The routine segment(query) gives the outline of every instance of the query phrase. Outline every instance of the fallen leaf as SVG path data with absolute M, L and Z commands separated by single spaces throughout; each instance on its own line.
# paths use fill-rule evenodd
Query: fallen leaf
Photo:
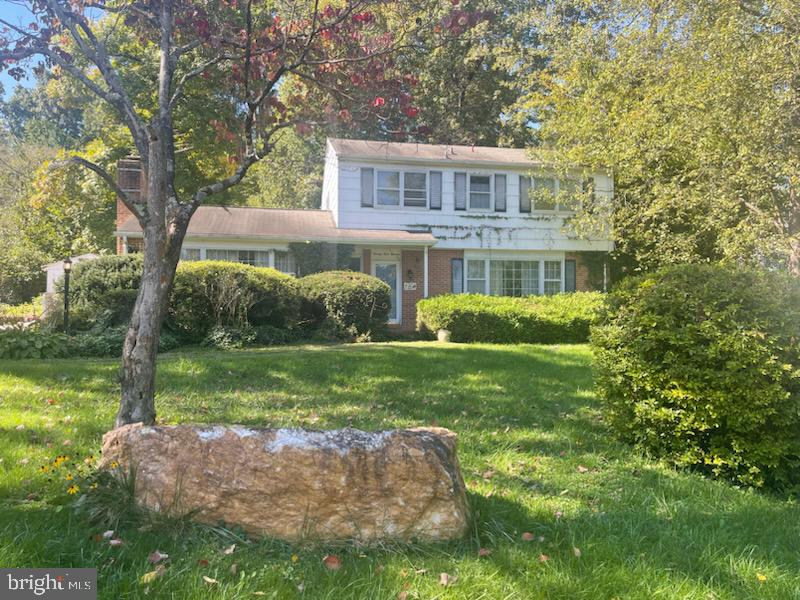
M 486 548 L 480 548 L 478 552 L 478 556 L 481 557 L 486 557 L 492 554 L 493 550 Z
M 261 591 L 256 591 L 255 593 L 254 591 L 252 595 L 257 596 L 264 596 L 266 595 L 265 592 Z
M 453 584 L 457 581 L 457 577 L 444 572 L 440 573 L 439 582 L 442 586 L 448 586 Z
M 148 561 L 154 565 L 160 562 L 169 558 L 168 554 L 160 552 L 159 550 L 154 550 L 148 557 Z
M 204 582 L 210 585 L 213 585 L 219 583 L 216 579 L 203 575 L 202 578 Z
M 236 545 L 235 543 L 223 550 L 223 554 L 226 555 L 230 555 L 235 551 Z
M 296 587 L 299 593 L 300 592 L 302 594 L 305 588 L 305 584 L 302 582 L 300 582 Z
M 113 547 L 118 547 L 124 545 L 124 541 L 118 538 L 115 538 L 108 541 L 109 545 Z
M 580 558 L 582 554 L 580 549 L 576 547 L 573 547 L 573 552 L 574 556 Z
M 229 570 L 230 570 L 230 573 L 235 576 L 238 572 L 238 564 L 236 563 L 232 563 Z
M 587 467 L 580 465 L 577 467 L 577 471 L 580 473 L 586 473 L 590 470 Z
M 25 425 L 23 424 L 19 424 L 15 429 L 19 431 L 23 430 L 25 429 Z
M 68 439 L 67 439 L 63 441 L 62 445 L 65 446 L 70 446 L 72 445 L 72 441 Z
M 563 512 L 559 510 L 555 512 L 554 515 L 556 519 L 561 519 L 563 516 Z
M 339 558 L 335 555 L 326 555 L 322 561 L 325 567 L 330 570 L 337 570 L 341 568 L 341 562 Z
M 535 538 L 534 534 L 530 532 L 526 532 L 522 533 L 521 538 L 524 541 L 529 542 L 534 540 Z
M 397 594 L 397 600 L 407 600 L 408 596 L 408 592 L 406 591 L 402 591 Z
M 113 538 L 115 531 L 113 530 L 106 530 L 102 535 L 103 539 L 109 539 Z
M 140 577 L 140 583 L 144 585 L 150 584 L 163 575 L 166 571 L 166 567 L 163 565 L 159 565 L 155 570 L 150 572 L 146 573 Z
M 383 572 L 385 568 L 383 565 L 379 564 L 375 566 L 375 574 L 377 575 Z
M 414 574 L 420 575 L 424 574 L 428 572 L 428 569 L 422 568 L 424 569 L 418 569 L 414 571 L 416 573 Z
M 538 558 L 538 559 L 540 563 L 544 563 L 550 560 L 550 558 L 548 555 L 544 554 L 540 554 Z
M 208 567 L 209 565 L 209 561 L 206 559 L 200 559 L 196 562 L 198 562 L 198 566 L 204 567 Z
M 482 478 L 487 480 L 492 478 L 495 474 L 495 471 L 491 470 L 486 471 L 482 473 Z

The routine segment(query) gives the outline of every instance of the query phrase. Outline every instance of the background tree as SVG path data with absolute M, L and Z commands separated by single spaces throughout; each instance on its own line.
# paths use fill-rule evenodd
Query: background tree
M 536 113 L 543 123 L 541 134 L 561 163 L 611 167 L 616 179 L 615 229 L 619 249 L 644 270 L 667 263 L 718 259 L 786 265 L 794 274 L 800 274 L 800 58 L 797 41 L 800 34 L 800 4 L 786 0 L 773 0 L 761 3 L 733 0 L 693 1 L 607 0 L 596 2 L 561 3 L 557 10 L 537 10 L 531 15 L 541 35 L 540 53 L 548 68 L 533 75 L 523 107 Z
M 250 0 L 221 2 L 177 0 L 125 3 L 91 2 L 91 16 L 85 3 L 60 0 L 35 0 L 28 3 L 32 21 L 24 26 L 0 19 L 5 28 L 0 37 L 0 62 L 15 77 L 23 74 L 19 63 L 37 58 L 84 85 L 126 129 L 140 157 L 148 188 L 142 198 L 128 196 L 116 184 L 112 175 L 99 164 L 77 155 L 72 160 L 101 176 L 139 220 L 144 234 L 143 275 L 123 349 L 120 407 L 115 424 L 155 421 L 154 392 L 156 351 L 184 235 L 190 219 L 198 206 L 242 181 L 249 169 L 272 150 L 276 132 L 293 126 L 305 132 L 322 119 L 374 119 L 395 127 L 411 97 L 407 79 L 395 69 L 394 54 L 401 48 L 414 45 L 422 27 L 434 25 L 418 18 L 424 3 L 349 0 L 324 7 L 304 1 L 254 2 Z M 228 163 L 216 180 L 216 169 L 205 170 L 202 156 L 195 156 L 194 140 L 211 138 L 228 152 Z M 204 126 L 192 128 L 198 117 L 189 107 L 204 103 L 215 115 Z M 459 20 L 436 24 L 444 35 L 456 34 L 466 26 Z M 133 85 L 119 76 L 123 66 L 139 75 L 141 85 Z M 392 33 L 375 23 L 392 19 Z M 380 14 L 370 11 L 373 5 L 382 7 Z M 202 173 L 199 186 L 193 173 Z M 96 13 L 109 15 L 98 21 Z

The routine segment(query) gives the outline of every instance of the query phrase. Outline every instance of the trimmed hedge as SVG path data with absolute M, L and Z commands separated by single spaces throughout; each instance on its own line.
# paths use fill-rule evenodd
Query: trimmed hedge
M 386 326 L 391 305 L 391 289 L 386 283 L 375 277 L 361 273 L 349 271 L 328 271 L 307 276 L 297 280 L 304 299 L 302 312 L 304 320 L 314 326 L 332 328 L 334 335 L 346 337 L 371 336 L 382 333 Z
M 597 388 L 604 403 L 608 423 L 621 438 L 676 465 L 692 468 L 746 485 L 787 489 L 800 484 L 800 281 L 777 273 L 712 265 L 686 265 L 667 268 L 647 276 L 625 280 L 609 297 L 601 322 L 592 332 Z
M 273 269 L 253 267 L 248 265 L 221 261 L 181 262 L 176 274 L 169 314 L 174 327 L 185 337 L 193 341 L 201 341 L 214 327 L 233 328 L 268 325 L 274 327 L 290 327 L 298 321 L 301 299 L 295 278 Z
M 419 301 L 417 305 L 417 330 L 431 334 L 443 329 L 451 331 L 451 340 L 455 342 L 516 343 L 579 343 L 588 341 L 590 326 L 596 321 L 602 302 L 602 294 L 595 292 L 578 292 L 551 296 L 535 296 L 520 298 L 464 294 L 437 296 Z

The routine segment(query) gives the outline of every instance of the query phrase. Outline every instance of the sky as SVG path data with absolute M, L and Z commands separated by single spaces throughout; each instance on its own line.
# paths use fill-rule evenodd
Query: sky
M 18 2 L 6 1 L 0 1 L 0 18 L 16 25 L 18 24 L 26 26 L 31 22 L 30 12 Z M 35 79 L 31 76 L 22 80 L 18 83 L 4 71 L 0 75 L 0 84 L 2 84 L 5 99 L 9 97 L 14 88 L 18 85 L 30 87 L 35 83 Z

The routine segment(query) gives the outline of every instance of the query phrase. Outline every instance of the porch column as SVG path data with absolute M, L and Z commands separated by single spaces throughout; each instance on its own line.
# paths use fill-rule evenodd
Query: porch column
M 427 298 L 429 294 L 429 279 L 428 274 L 429 252 L 429 247 L 424 245 L 423 268 L 423 298 Z

